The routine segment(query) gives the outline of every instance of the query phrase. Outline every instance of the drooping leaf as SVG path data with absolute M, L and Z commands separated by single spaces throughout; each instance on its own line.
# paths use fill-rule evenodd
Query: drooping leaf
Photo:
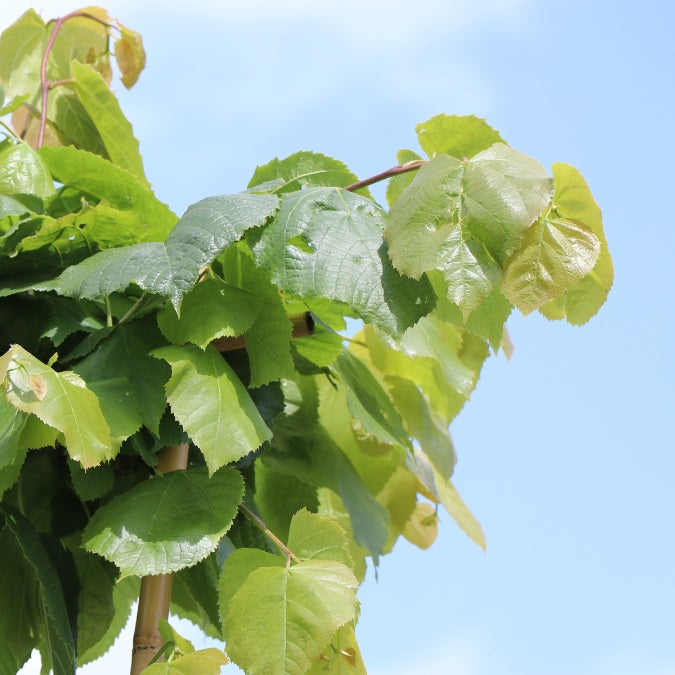
M 364 428 L 368 432 L 387 444 L 399 445 L 404 448 L 410 447 L 410 442 L 400 416 L 387 393 L 364 364 L 347 350 L 343 350 L 333 366 L 338 373 L 345 388 L 347 404 L 352 415 Z
M 114 585 L 112 595 L 113 611 L 113 617 L 109 625 L 98 642 L 81 652 L 78 644 L 78 651 L 77 662 L 79 667 L 91 662 L 105 654 L 113 644 L 122 629 L 126 625 L 134 601 L 138 599 L 140 579 L 136 577 L 127 577 L 120 580 Z
M 0 633 L 3 637 L 0 647 L 0 672 L 9 675 L 18 673 L 31 654 L 32 649 L 37 646 L 40 636 L 40 618 L 38 609 L 35 605 L 35 597 L 37 593 L 37 579 L 25 562 L 24 556 L 13 534 L 8 529 L 0 528 L 0 550 L 2 550 L 2 573 L 0 577 L 0 601 L 3 607 L 18 609 L 22 611 L 5 611 L 0 614 Z
M 456 455 L 453 443 L 446 425 L 434 413 L 425 397 L 414 382 L 408 379 L 392 376 L 388 376 L 386 380 L 397 408 L 401 413 L 409 433 L 417 440 L 422 450 L 444 478 L 448 478 L 452 475 L 456 461 Z
M 415 510 L 401 533 L 409 542 L 422 549 L 428 549 L 434 542 L 438 533 L 438 518 L 434 507 L 428 502 L 421 501 L 416 504 Z
M 464 116 L 440 114 L 423 123 L 417 124 L 416 129 L 419 143 L 430 158 L 443 153 L 459 158 L 469 158 L 497 143 L 505 143 L 497 131 L 490 126 L 485 120 L 472 115 Z
M 190 207 L 168 236 L 165 242 L 150 242 L 101 252 L 68 269 L 48 287 L 63 295 L 84 298 L 102 298 L 116 291 L 124 291 L 133 281 L 142 289 L 170 298 L 175 308 L 179 310 L 183 295 L 190 290 L 199 277 L 200 271 L 228 246 L 238 240 L 247 229 L 261 225 L 276 211 L 277 197 L 270 195 L 252 195 L 242 193 L 208 198 Z
M 195 566 L 183 569 L 174 574 L 171 602 L 171 614 L 186 618 L 202 629 L 207 636 L 220 639 L 222 631 L 218 609 L 218 582 L 221 565 L 219 561 L 219 552 L 228 537 L 224 537 L 221 541 L 217 550 Z
M 146 63 L 146 55 L 140 34 L 118 23 L 120 30 L 120 37 L 115 41 L 114 50 L 116 60 L 121 73 L 121 81 L 128 90 L 136 83 L 141 72 L 144 68 Z
M 24 564 L 37 583 L 37 591 L 42 610 L 42 627 L 49 656 L 55 675 L 75 675 L 75 645 L 70 626 L 64 593 L 58 574 L 36 531 L 28 520 L 19 513 L 4 505 L 3 510 L 4 528 L 13 535 L 24 559 Z
M 375 559 L 383 553 L 387 535 L 388 514 L 368 489 L 350 461 L 323 427 L 319 425 L 309 425 L 303 420 L 296 421 L 289 417 L 276 419 L 273 444 L 280 446 L 284 451 L 268 453 L 263 456 L 263 461 L 276 471 L 293 475 L 305 482 L 316 487 L 328 487 L 338 495 L 344 504 L 351 518 L 351 524 L 356 542 L 368 550 Z
M 227 463 L 238 459 L 255 450 L 265 441 L 271 439 L 272 433 L 264 422 L 246 390 L 231 368 L 214 347 L 208 346 L 204 352 L 194 346 L 169 346 L 155 350 L 152 355 L 168 362 L 173 373 L 166 386 L 167 397 L 173 414 L 203 453 L 211 474 Z
M 582 224 L 569 219 L 559 218 L 551 214 L 542 217 L 524 233 L 520 246 L 511 256 L 506 263 L 501 289 L 504 295 L 526 315 L 567 291 L 571 285 L 580 280 L 592 271 L 600 253 L 601 243 L 594 233 Z
M 587 184 L 577 169 L 567 164 L 557 163 L 553 165 L 554 187 L 554 203 L 556 210 L 562 217 L 572 219 L 590 229 L 600 242 L 600 253 L 592 271 L 580 280 L 570 286 L 563 296 L 542 307 L 540 311 L 550 318 L 561 318 L 566 317 L 568 322 L 574 325 L 582 325 L 595 315 L 605 301 L 613 282 L 614 273 L 612 261 L 603 229 L 601 212 L 593 197 Z
M 8 195 L 19 194 L 29 194 L 44 198 L 48 197 L 54 193 L 53 182 L 49 171 L 40 156 L 29 145 L 20 142 L 16 143 L 11 139 L 6 139 L 0 143 L 0 193 Z
M 249 563 L 236 552 L 226 562 L 223 574 L 239 565 L 245 566 L 245 579 L 229 601 L 224 619 L 228 653 L 233 661 L 248 672 L 255 673 L 283 672 L 291 675 L 304 673 L 319 656 L 339 627 L 354 618 L 357 606 L 355 594 L 358 584 L 352 572 L 343 564 L 330 560 L 310 560 L 286 567 L 282 558 L 276 557 L 275 565 L 261 566 L 250 571 Z
M 179 318 L 171 305 L 167 305 L 160 310 L 157 317 L 159 327 L 167 339 L 176 344 L 193 343 L 204 349 L 214 339 L 224 336 L 232 337 L 241 335 L 251 328 L 258 315 L 263 304 L 263 299 L 259 296 L 226 283 L 216 277 L 208 278 L 197 284 L 185 296 L 181 305 L 181 313 Z
M 225 467 L 210 477 L 203 469 L 188 469 L 157 476 L 136 486 L 98 509 L 83 532 L 83 545 L 89 551 L 101 555 L 120 567 L 122 576 L 134 574 L 143 576 L 169 573 L 196 564 L 215 550 L 220 539 L 230 527 L 243 493 L 243 482 L 239 473 L 232 467 Z
M 322 297 L 345 303 L 358 316 L 392 334 L 399 334 L 433 308 L 434 296 L 426 279 L 418 282 L 402 277 L 391 267 L 382 235 L 385 219 L 384 211 L 373 202 L 361 196 L 335 188 L 309 188 L 283 196 L 281 208 L 274 221 L 266 229 L 253 249 L 258 264 L 268 270 L 273 280 L 282 291 L 302 297 Z
M 77 641 L 77 651 L 78 655 L 85 653 L 91 649 L 102 640 L 114 618 L 115 608 L 113 597 L 117 572 L 115 566 L 97 556 L 82 550 L 78 545 L 74 545 L 72 550 L 80 584 Z
M 64 434 L 69 455 L 85 467 L 94 466 L 112 457 L 113 453 L 109 427 L 103 415 L 97 398 L 80 377 L 71 371 L 57 372 L 37 359 L 19 345 L 14 345 L 0 360 L 0 374 L 8 401 L 18 409 L 36 416 L 45 423 Z
M 99 73 L 89 66 L 76 61 L 70 66 L 78 98 L 94 123 L 102 139 L 108 156 L 113 163 L 129 171 L 143 185 L 149 185 L 144 173 L 142 159 L 139 153 L 137 140 L 134 136 L 131 125 L 122 112 L 115 96 Z

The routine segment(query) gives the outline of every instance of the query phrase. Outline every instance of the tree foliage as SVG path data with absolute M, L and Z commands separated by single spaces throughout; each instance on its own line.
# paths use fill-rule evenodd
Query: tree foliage
M 46 23 L 31 9 L 0 36 L 0 316 L 0 542 L 4 571 L 0 595 L 4 607 L 23 607 L 18 616 L 4 610 L 0 672 L 14 673 L 37 647 L 45 665 L 59 675 L 104 654 L 125 622 L 140 576 L 175 573 L 172 611 L 197 623 L 208 635 L 224 637 L 228 657 L 250 673 L 365 673 L 354 634 L 358 613 L 357 591 L 369 560 L 375 566 L 401 535 L 425 549 L 435 540 L 440 505 L 478 545 L 485 547 L 483 532 L 451 482 L 456 457 L 448 427 L 475 389 L 485 358 L 511 346 L 505 324 L 513 308 L 583 325 L 599 310 L 612 284 L 613 272 L 599 209 L 579 171 L 557 163 L 550 174 L 536 160 L 513 149 L 482 119 L 441 114 L 416 127 L 421 150 L 400 150 L 396 167 L 361 182 L 340 160 L 304 151 L 257 167 L 245 190 L 204 198 L 179 218 L 152 193 L 133 132 L 110 88 L 113 59 L 125 86 L 134 85 L 146 61 L 140 37 L 96 7 Z M 217 650 L 197 651 L 165 624 L 161 634 L 172 650 L 168 663 L 151 665 L 147 672 L 216 673 L 226 657 Z M 190 443 L 188 467 L 165 475 L 156 472 L 162 447 Z M 374 201 L 367 186 L 388 179 L 386 206 Z M 361 320 L 363 328 L 353 339 L 344 337 L 347 317 Z M 312 328 L 297 338 L 294 324 Z

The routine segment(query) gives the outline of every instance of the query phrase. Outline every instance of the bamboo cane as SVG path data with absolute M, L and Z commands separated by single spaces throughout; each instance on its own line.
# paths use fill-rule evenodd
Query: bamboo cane
M 163 644 L 158 628 L 160 618 L 168 619 L 172 590 L 173 574 L 147 576 L 142 578 L 135 630 L 133 640 L 132 659 L 130 675 L 138 675 L 147 667 Z M 187 468 L 189 443 L 164 447 L 158 454 L 158 474 Z M 292 325 L 292 337 L 297 338 L 312 335 L 314 328 L 314 322 L 309 312 L 290 318 Z M 223 352 L 245 348 L 244 336 L 233 338 L 220 338 L 212 342 L 218 351 Z
M 139 675 L 148 665 L 163 644 L 158 628 L 160 618 L 168 619 L 172 588 L 173 574 L 165 574 L 164 575 L 148 576 L 142 578 L 132 652 L 131 675 Z M 157 471 L 161 473 L 187 468 L 189 443 L 164 447 L 159 453 Z

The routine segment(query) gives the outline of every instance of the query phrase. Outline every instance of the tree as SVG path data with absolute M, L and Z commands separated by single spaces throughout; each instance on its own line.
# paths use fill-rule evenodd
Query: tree
M 456 454 L 447 428 L 472 393 L 489 352 L 511 351 L 505 324 L 513 308 L 583 325 L 599 310 L 614 276 L 598 206 L 576 168 L 556 163 L 552 179 L 538 162 L 509 147 L 497 132 L 479 118 L 438 115 L 416 127 L 423 157 L 412 150 L 400 150 L 395 167 L 361 181 L 341 161 L 306 151 L 259 166 L 243 192 L 204 198 L 178 218 L 151 190 L 132 130 L 110 89 L 113 53 L 125 87 L 133 87 L 146 61 L 140 36 L 93 7 L 46 23 L 30 10 L 0 36 L 1 117 L 12 116 L 0 148 L 0 383 L 0 544 L 6 571 L 0 592 L 5 607 L 24 607 L 19 617 L 0 615 L 5 641 L 0 651 L 1 672 L 15 672 L 35 648 L 58 674 L 103 655 L 125 622 L 142 578 L 133 673 L 159 655 L 181 672 L 217 672 L 227 657 L 217 649 L 197 652 L 164 621 L 169 611 L 192 620 L 210 635 L 225 638 L 227 655 L 249 673 L 364 672 L 354 632 L 367 557 L 376 565 L 402 535 L 425 549 L 434 541 L 440 505 L 478 545 L 485 546 L 483 533 L 451 482 Z M 372 199 L 368 187 L 386 179 L 388 211 Z M 344 336 L 346 316 L 361 320 L 363 329 L 351 339 Z

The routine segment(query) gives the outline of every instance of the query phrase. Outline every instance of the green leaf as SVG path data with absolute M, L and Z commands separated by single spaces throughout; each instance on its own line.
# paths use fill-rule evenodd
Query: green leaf
M 116 406 L 114 397 L 125 396 L 117 399 L 121 407 L 119 411 L 111 410 L 107 403 L 104 412 L 110 419 L 115 428 L 114 433 L 120 437 L 127 433 L 136 422 L 136 418 L 129 408 L 136 404 L 143 424 L 153 433 L 158 433 L 159 424 L 166 407 L 166 397 L 164 387 L 170 375 L 170 370 L 165 364 L 148 356 L 149 352 L 165 343 L 151 318 L 144 318 L 127 324 L 119 325 L 111 335 L 99 344 L 97 348 L 74 367 L 75 371 L 88 382 L 107 382 L 125 378 L 130 384 L 129 396 L 119 389 L 119 384 L 111 392 L 111 404 Z
M 399 414 L 393 405 L 389 396 L 366 366 L 357 358 L 347 350 L 343 350 L 333 366 L 339 375 L 345 388 L 346 398 L 350 413 L 363 427 L 368 433 L 373 435 L 383 442 L 392 445 L 398 445 L 404 448 L 412 447 Z
M 0 469 L 13 463 L 18 453 L 20 445 L 20 439 L 28 416 L 9 403 L 7 399 L 4 395 L 0 394 Z
M 221 667 L 227 664 L 228 660 L 223 652 L 215 648 L 205 648 L 205 649 L 197 651 L 178 657 L 167 663 L 155 663 L 149 666 L 142 671 L 144 675 L 220 675 L 221 671 Z
M 542 166 L 534 160 L 502 144 L 496 144 L 465 162 L 441 154 L 421 168 L 413 181 L 393 206 L 385 233 L 393 263 L 400 272 L 417 278 L 425 271 L 437 269 L 444 273 L 448 286 L 448 298 L 460 306 L 465 317 L 488 295 L 499 278 L 499 268 L 518 244 L 523 232 L 537 219 L 551 198 L 551 183 Z
M 54 186 L 48 169 L 40 156 L 28 144 L 21 142 L 16 143 L 11 139 L 6 139 L 0 143 L 0 193 L 8 195 L 19 194 L 29 194 L 44 198 L 54 194 Z
M 101 252 L 68 269 L 49 286 L 62 295 L 84 298 L 102 298 L 116 291 L 123 291 L 133 282 L 143 289 L 168 297 L 178 312 L 183 296 L 196 282 L 202 269 L 209 264 L 226 248 L 239 239 L 247 229 L 260 226 L 275 212 L 278 199 L 272 195 L 253 195 L 242 193 L 208 198 L 190 206 L 164 242 L 150 242 Z
M 177 217 L 167 206 L 157 199 L 154 193 L 124 169 L 97 155 L 71 147 L 42 147 L 39 154 L 56 180 L 65 185 L 107 201 L 114 208 L 125 211 L 135 211 L 142 218 L 143 230 L 137 235 L 141 241 L 163 241 L 177 221 Z
M 55 675 L 75 674 L 75 646 L 70 627 L 62 585 L 56 570 L 36 531 L 28 520 L 19 513 L 4 506 L 4 526 L 14 537 L 24 559 L 26 567 L 37 581 L 37 588 L 42 617 L 42 628 Z
M 77 628 L 77 651 L 78 655 L 84 654 L 102 640 L 113 620 L 115 615 L 115 607 L 113 599 L 117 570 L 114 565 L 96 556 L 81 549 L 78 542 L 72 549 L 75 563 L 81 587 L 78 600 L 79 607 Z
M 542 313 L 551 318 L 561 318 L 566 317 L 568 322 L 574 325 L 582 325 L 596 314 L 605 301 L 613 282 L 614 274 L 613 266 L 603 229 L 601 212 L 581 174 L 574 167 L 556 162 L 553 166 L 554 186 L 554 203 L 556 210 L 562 217 L 572 219 L 590 229 L 600 241 L 600 253 L 592 271 L 580 280 L 570 286 L 563 296 L 541 308 Z
M 0 601 L 5 608 L 12 608 L 19 611 L 5 611 L 0 614 L 0 634 L 4 637 L 0 646 L 0 672 L 7 675 L 12 675 L 20 671 L 21 666 L 29 659 L 32 649 L 37 646 L 40 636 L 40 616 L 36 601 L 37 592 L 37 579 L 25 562 L 23 554 L 14 536 L 8 529 L 0 528 L 0 549 L 2 553 L 2 573 L 0 577 Z
M 84 468 L 94 466 L 112 457 L 113 453 L 109 427 L 103 415 L 97 398 L 78 375 L 69 371 L 57 372 L 44 364 L 18 345 L 14 345 L 0 360 L 0 374 L 8 401 L 18 409 L 36 416 L 45 423 L 64 434 L 68 452 L 71 458 L 81 463 Z
M 224 537 L 219 544 L 218 550 L 193 567 L 185 568 L 174 574 L 171 604 L 171 613 L 187 619 L 202 629 L 207 636 L 220 639 L 222 632 L 218 608 L 218 580 L 221 567 L 218 562 L 219 551 L 228 537 Z
M 388 376 L 386 380 L 397 408 L 401 413 L 409 433 L 417 440 L 422 450 L 443 477 L 448 478 L 452 475 L 457 459 L 453 443 L 446 424 L 434 413 L 424 395 L 413 381 L 393 376 Z
M 295 514 L 304 508 L 315 513 L 318 507 L 317 489 L 296 477 L 275 471 L 263 462 L 255 462 L 255 503 L 266 525 L 278 536 L 286 542 L 291 522 Z
M 171 305 L 165 305 L 158 313 L 157 318 L 159 327 L 166 338 L 176 344 L 193 343 L 204 349 L 214 339 L 224 336 L 232 337 L 241 335 L 251 328 L 257 317 L 263 304 L 262 297 L 228 284 L 215 277 L 210 277 L 197 284 L 184 296 L 179 317 Z
M 345 187 L 358 181 L 357 176 L 350 171 L 345 164 L 338 160 L 318 153 L 304 151 L 295 153 L 282 160 L 275 158 L 265 165 L 257 167 L 248 185 L 248 189 L 253 189 L 257 186 L 281 179 L 273 191 L 277 193 L 297 191 L 305 187 Z
M 331 560 L 310 560 L 286 567 L 282 559 L 277 557 L 275 566 L 262 566 L 249 572 L 239 589 L 231 597 L 224 620 L 228 652 L 233 661 L 250 673 L 286 673 L 290 675 L 304 673 L 320 656 L 323 649 L 341 626 L 354 618 L 357 609 L 356 592 L 359 583 L 347 566 Z M 223 575 L 238 565 L 247 566 L 250 562 L 240 557 L 237 551 L 227 560 Z
M 55 125 L 55 130 L 62 145 L 74 145 L 83 150 L 100 155 L 106 159 L 109 159 L 101 136 L 90 116 L 75 92 L 70 88 L 58 87 L 51 90 L 48 101 L 48 120 Z M 37 133 L 32 130 L 38 123 L 31 119 L 28 126 L 29 132 Z
M 440 114 L 423 123 L 418 124 L 416 128 L 419 143 L 430 158 L 443 153 L 459 158 L 469 158 L 497 143 L 505 143 L 497 131 L 487 124 L 485 120 L 472 115 L 463 116 Z
M 324 650 L 319 660 L 307 671 L 308 675 L 366 675 L 366 670 L 352 625 L 348 623 L 340 628 L 330 641 L 330 645 Z
M 277 288 L 270 282 L 265 271 L 257 266 L 244 244 L 230 248 L 220 259 L 223 275 L 226 282 L 259 298 L 262 304 L 253 324 L 245 333 L 246 349 L 250 364 L 251 377 L 248 386 L 255 388 L 280 379 L 293 377 L 295 373 L 291 352 L 292 326 Z
M 304 507 L 294 515 L 290 527 L 287 546 L 301 560 L 333 560 L 341 563 L 353 571 L 354 563 L 349 553 L 347 536 L 345 530 L 335 521 L 310 512 Z
M 138 140 L 134 137 L 131 125 L 122 112 L 117 99 L 99 73 L 89 66 L 73 61 L 71 70 L 78 98 L 93 121 L 103 141 L 108 156 L 113 163 L 129 171 L 142 185 L 149 186 L 143 170 L 143 163 L 138 148 Z
M 283 420 L 275 426 L 275 443 L 277 434 L 284 438 L 284 453 L 275 452 L 264 455 L 263 461 L 276 471 L 292 475 L 307 483 L 316 487 L 328 487 L 338 495 L 344 504 L 350 516 L 355 541 L 368 550 L 375 559 L 382 555 L 387 536 L 388 515 L 368 489 L 350 461 L 323 427 L 317 425 L 299 436 L 287 435 Z
M 572 220 L 556 217 L 551 212 L 541 218 L 524 233 L 520 246 L 511 256 L 505 265 L 501 291 L 525 315 L 561 295 L 574 284 L 592 271 L 598 259 L 601 246 L 599 239 L 583 225 Z
M 181 635 L 171 626 L 167 620 L 160 616 L 158 628 L 161 637 L 164 642 L 174 642 L 174 654 L 190 654 L 195 651 L 194 646 L 191 641 L 185 638 Z
M 3 105 L 0 109 L 0 117 L 4 117 L 4 116 L 12 113 L 20 107 L 29 99 L 29 95 L 25 95 L 13 97 L 10 101 Z M 0 96 L 0 100 L 4 100 L 4 90 L 0 90 L 2 91 L 2 96 Z
M 113 611 L 113 617 L 99 641 L 87 649 L 81 650 L 78 642 L 78 655 L 77 662 L 80 667 L 97 659 L 108 651 L 123 628 L 127 623 L 133 603 L 138 599 L 140 579 L 136 577 L 127 577 L 114 584 L 112 595 Z
M 79 463 L 69 459 L 68 464 L 73 488 L 82 501 L 88 501 L 99 498 L 107 493 L 113 488 L 115 477 L 113 466 L 107 463 L 83 470 Z
M 207 472 L 201 469 L 188 469 L 157 476 L 136 486 L 98 509 L 83 532 L 83 543 L 86 549 L 103 556 L 120 567 L 122 576 L 166 574 L 196 564 L 215 550 L 220 539 L 230 527 L 243 493 L 243 482 L 240 474 L 232 467 L 225 467 L 209 478 Z
M 277 218 L 264 231 L 254 250 L 258 264 L 269 271 L 272 279 L 284 292 L 305 298 L 322 297 L 345 303 L 364 321 L 377 325 L 389 333 L 398 334 L 432 309 L 435 298 L 426 279 L 418 282 L 402 277 L 391 267 L 382 235 L 385 219 L 385 212 L 371 201 L 358 195 L 335 188 L 309 188 L 284 196 Z
M 222 356 L 210 345 L 204 352 L 194 346 L 170 346 L 154 350 L 152 355 L 168 362 L 173 373 L 166 386 L 167 397 L 173 414 L 203 453 L 210 473 L 214 472 L 226 463 L 236 460 L 255 450 L 265 441 L 271 439 L 272 433 L 262 419 L 245 388 Z
M 3 85 L 7 96 L 11 97 L 36 92 L 40 85 L 40 67 L 43 50 L 47 37 L 45 23 L 34 10 L 30 9 L 23 14 L 16 22 L 2 32 L 0 39 L 0 81 Z

